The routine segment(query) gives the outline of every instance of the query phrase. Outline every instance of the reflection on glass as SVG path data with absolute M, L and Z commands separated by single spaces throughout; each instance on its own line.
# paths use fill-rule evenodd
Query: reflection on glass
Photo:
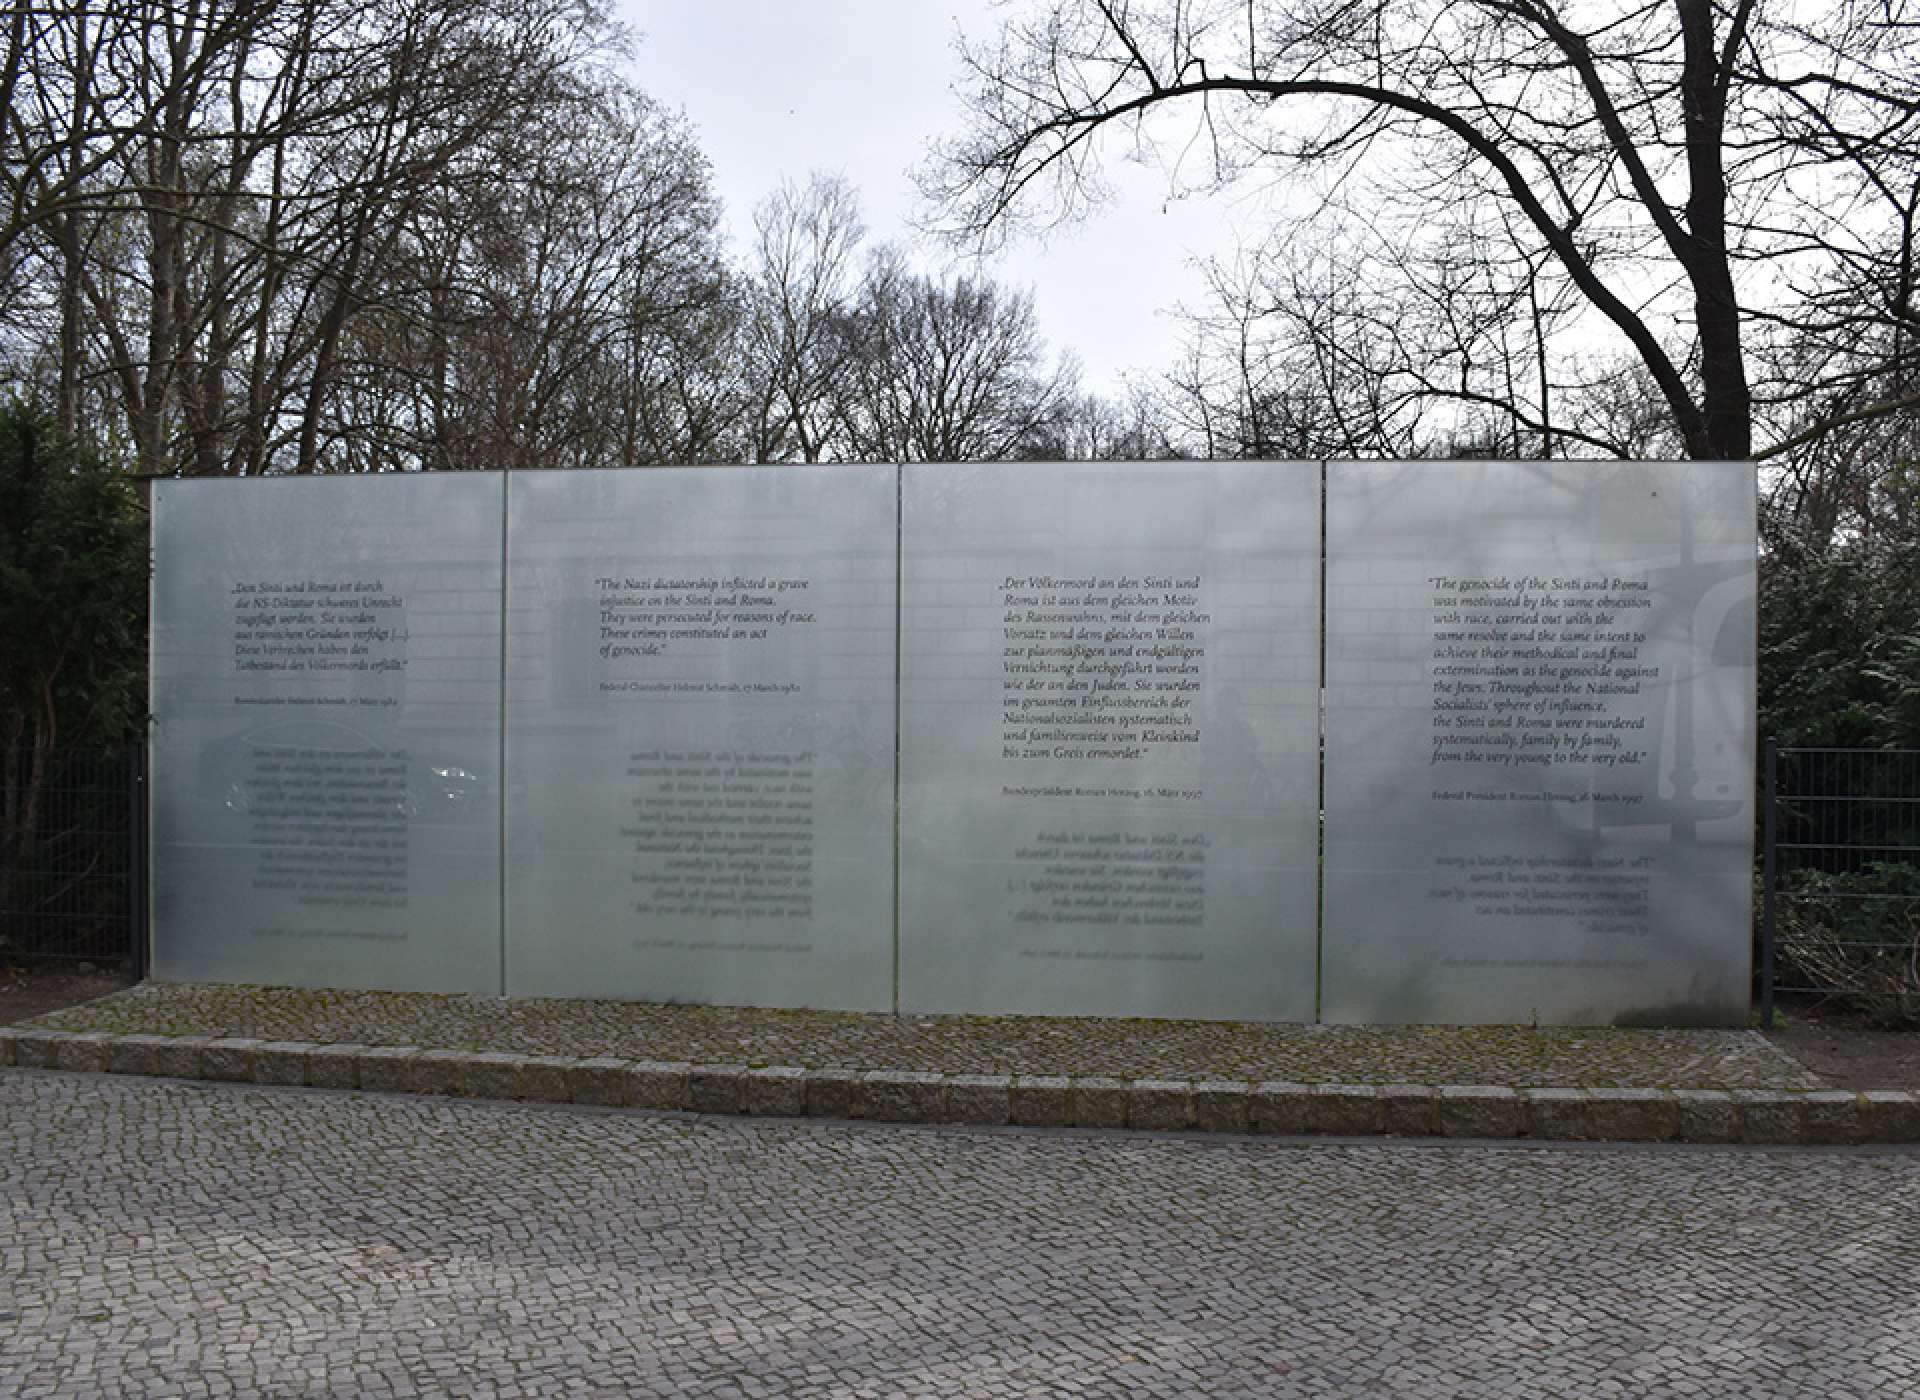
M 1747 1004 L 1754 676 L 1754 475 L 1741 464 L 1334 464 L 1329 468 L 1325 888 L 1322 983 L 1324 1019 L 1350 1022 L 1743 1023 Z
M 904 472 L 900 996 L 902 1010 L 1312 1020 L 1314 1012 L 1319 472 L 1316 464 L 1100 464 L 907 467 Z
M 155 501 L 153 814 L 154 968 L 169 979 L 446 991 L 500 991 L 498 789 L 502 482 L 496 477 L 442 476 L 157 483 Z
M 671 469 L 521 475 L 512 482 L 508 644 L 508 989 L 515 995 L 600 996 L 883 1011 L 892 1007 L 892 835 L 896 481 L 892 467 L 781 468 Z

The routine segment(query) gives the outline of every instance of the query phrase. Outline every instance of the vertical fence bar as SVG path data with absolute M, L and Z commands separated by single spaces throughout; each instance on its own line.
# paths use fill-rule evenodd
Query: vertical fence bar
M 1765 783 L 1763 857 L 1763 893 L 1761 939 L 1761 1024 L 1763 1029 L 1773 1029 L 1774 1011 L 1777 845 L 1777 792 L 1778 750 L 1777 739 L 1769 736 L 1764 747 Z
M 127 860 L 128 938 L 129 972 L 132 982 L 144 981 L 148 975 L 149 923 L 147 820 L 148 811 L 147 750 L 145 743 L 137 743 L 130 747 L 128 757 L 129 783 L 127 826 L 129 846 Z

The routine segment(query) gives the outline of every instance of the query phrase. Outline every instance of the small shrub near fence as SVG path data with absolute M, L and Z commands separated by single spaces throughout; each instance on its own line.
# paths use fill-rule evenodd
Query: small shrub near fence
M 1920 751 L 1775 748 L 1770 742 L 1763 885 L 1763 1014 L 1769 1017 L 1774 994 L 1801 995 L 1854 1013 L 1879 1026 L 1920 1026 Z
M 0 955 L 113 962 L 129 956 L 140 935 L 139 791 L 144 779 L 142 754 L 126 751 L 100 753 L 57 751 L 36 764 L 29 751 L 0 754 Z

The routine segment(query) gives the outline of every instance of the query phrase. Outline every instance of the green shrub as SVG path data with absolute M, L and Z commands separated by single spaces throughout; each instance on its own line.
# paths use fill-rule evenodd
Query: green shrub
M 114 748 L 140 736 L 144 720 L 148 561 L 147 526 L 131 487 L 109 463 L 60 435 L 45 417 L 18 405 L 0 409 L 0 657 L 0 747 Z
M 1759 616 L 1759 731 L 1790 745 L 1920 749 L 1920 542 L 1888 539 L 1843 541 L 1811 546 L 1789 537 L 1774 541 L 1763 564 Z
M 109 463 L 58 433 L 46 417 L 15 404 L 0 407 L 0 908 L 22 916 L 36 897 L 29 873 L 52 856 L 51 846 L 71 840 L 71 832 L 50 832 L 46 795 L 62 769 L 63 752 L 118 749 L 142 736 L 146 713 L 147 526 L 131 487 Z

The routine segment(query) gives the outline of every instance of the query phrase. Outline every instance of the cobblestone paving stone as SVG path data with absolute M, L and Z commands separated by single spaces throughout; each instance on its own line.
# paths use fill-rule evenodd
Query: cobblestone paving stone
M 1819 1089 L 1824 1082 L 1754 1032 L 1490 1027 L 1352 1027 L 1046 1017 L 908 1017 L 596 1001 L 517 999 L 179 984 L 149 984 L 32 1022 L 55 1029 L 375 1045 L 818 1069 L 1261 1081 L 1646 1088 Z
M 1920 1390 L 1920 1152 L 1304 1145 L 1251 1139 L 936 1129 L 677 1116 L 148 1081 L 0 1070 L 0 1394 L 25 1397 L 113 1395 L 883 1397 L 1169 1396 L 1896 1397 Z

